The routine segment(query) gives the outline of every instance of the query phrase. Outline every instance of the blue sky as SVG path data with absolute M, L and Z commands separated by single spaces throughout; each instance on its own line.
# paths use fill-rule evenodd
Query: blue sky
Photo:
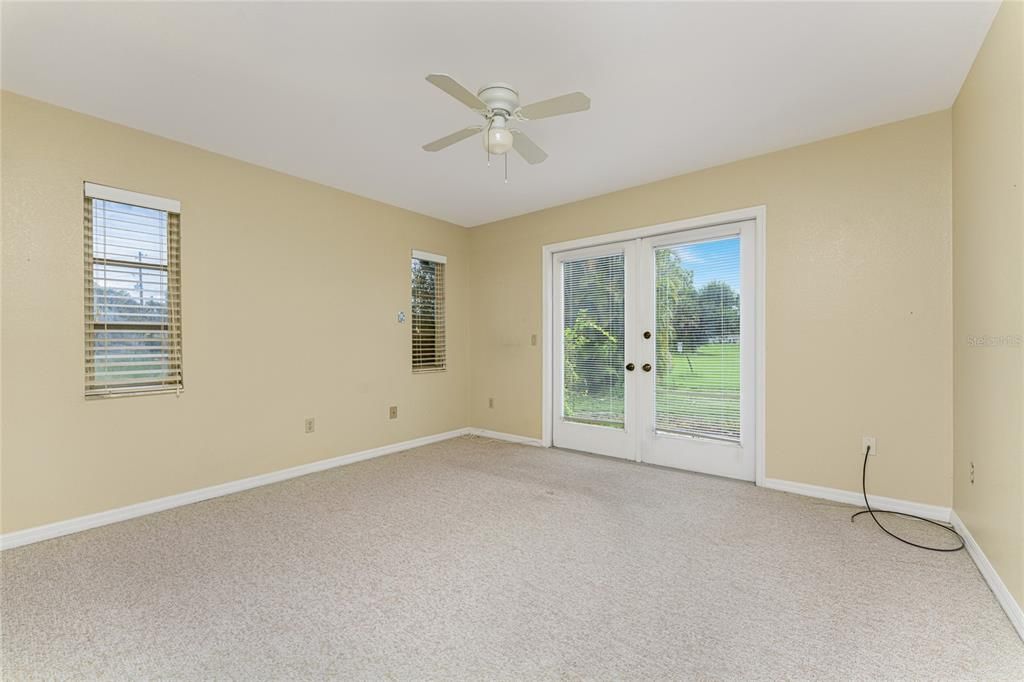
M 724 239 L 686 244 L 672 247 L 672 251 L 681 258 L 683 265 L 694 273 L 694 284 L 698 289 L 710 281 L 725 281 L 736 291 L 740 291 L 740 240 L 738 236 Z

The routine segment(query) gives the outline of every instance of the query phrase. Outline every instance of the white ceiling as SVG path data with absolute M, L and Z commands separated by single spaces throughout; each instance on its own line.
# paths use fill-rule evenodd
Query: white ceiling
M 471 226 L 947 107 L 952 103 L 998 7 L 998 2 L 881 3 L 471 4 L 3 3 L 2 86 L 9 90 L 460 224 Z M 428 72 L 448 72 L 473 91 L 487 82 L 506 81 L 519 88 L 523 104 L 580 89 L 593 98 L 591 111 L 520 125 L 551 157 L 534 167 L 510 157 L 511 183 L 503 184 L 500 163 L 487 168 L 484 148 L 475 137 L 436 154 L 421 151 L 421 144 L 480 121 L 476 115 L 423 80 Z

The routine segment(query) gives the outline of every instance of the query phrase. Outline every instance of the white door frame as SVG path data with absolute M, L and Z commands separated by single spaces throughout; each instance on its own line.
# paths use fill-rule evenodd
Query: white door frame
M 553 372 L 553 331 L 555 327 L 553 319 L 553 266 L 555 254 L 564 251 L 724 224 L 749 220 L 754 220 L 756 303 L 755 328 L 755 375 L 756 379 L 755 394 L 755 484 L 761 486 L 765 479 L 765 354 L 766 213 L 766 207 L 762 205 L 753 207 L 588 237 L 545 245 L 542 249 L 542 337 L 543 341 L 542 384 L 542 443 L 549 448 L 552 444 L 554 391 Z

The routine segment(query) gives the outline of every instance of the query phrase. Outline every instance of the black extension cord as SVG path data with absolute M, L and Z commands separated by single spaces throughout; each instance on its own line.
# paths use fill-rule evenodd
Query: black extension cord
M 925 550 L 940 552 L 953 552 L 963 550 L 965 546 L 963 537 L 951 527 L 923 517 L 902 512 L 879 510 L 875 510 L 871 508 L 866 491 L 866 475 L 868 459 L 871 447 L 867 445 L 862 471 L 862 491 L 866 509 L 855 513 L 851 517 L 851 523 L 859 516 L 863 514 L 869 514 L 881 530 L 892 537 L 908 545 Z M 958 547 L 946 548 L 926 546 L 902 538 L 885 528 L 878 519 L 876 514 L 890 514 L 923 521 L 938 527 L 956 536 L 960 543 Z

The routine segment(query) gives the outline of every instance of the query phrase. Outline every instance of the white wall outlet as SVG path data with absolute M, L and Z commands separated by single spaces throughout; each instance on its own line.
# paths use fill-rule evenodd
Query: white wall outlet
M 396 406 L 390 406 L 389 411 L 389 419 L 397 419 L 398 417 L 398 407 Z
M 870 455 L 873 456 L 878 454 L 877 449 L 876 440 L 874 436 L 863 436 L 862 441 L 862 446 L 861 455 L 863 456 L 867 450 L 870 445 Z
M 315 432 L 315 418 L 310 417 L 305 419 L 305 433 L 309 434 Z

